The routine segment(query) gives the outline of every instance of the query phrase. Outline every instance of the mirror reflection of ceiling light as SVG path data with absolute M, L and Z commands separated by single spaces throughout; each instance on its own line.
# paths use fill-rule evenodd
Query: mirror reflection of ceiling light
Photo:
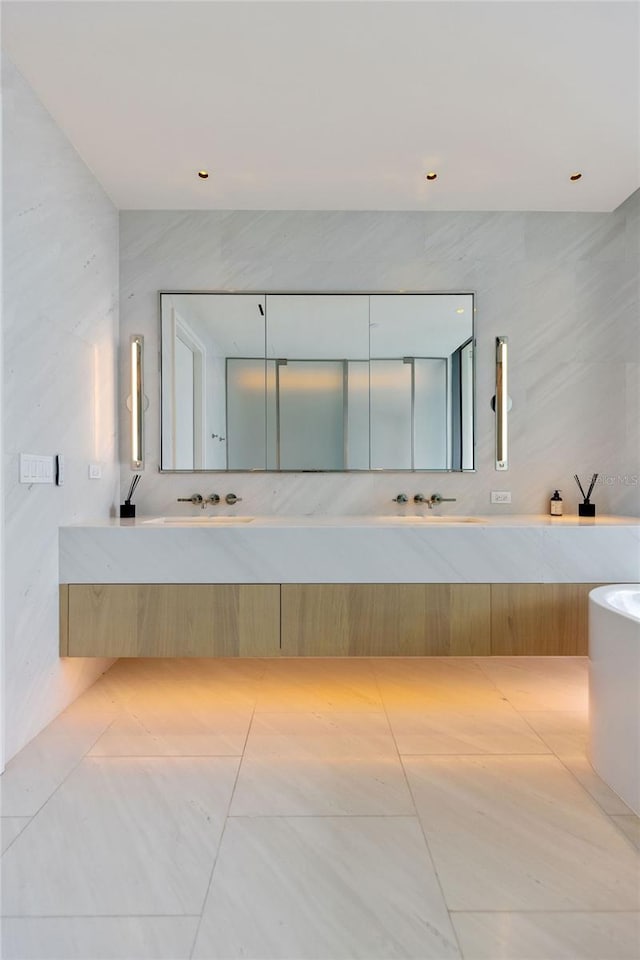
M 436 180 L 438 175 L 437 172 L 431 171 L 426 174 L 425 179 L 428 181 L 432 181 Z
M 570 180 L 574 182 L 579 180 L 583 177 L 581 172 L 575 172 L 570 176 Z
M 464 308 L 460 307 L 461 308 L 457 308 L 456 313 L 460 315 L 460 314 L 464 314 L 465 311 Z

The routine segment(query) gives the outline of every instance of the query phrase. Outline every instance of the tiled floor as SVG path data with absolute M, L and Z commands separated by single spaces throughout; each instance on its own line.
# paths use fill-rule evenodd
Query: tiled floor
M 2 957 L 6 960 L 232 960 L 389 960 L 393 958 L 489 960 L 637 960 L 640 955 L 640 821 L 598 778 L 586 760 L 586 660 L 577 658 L 234 661 L 119 661 L 101 680 L 10 763 L 2 781 Z

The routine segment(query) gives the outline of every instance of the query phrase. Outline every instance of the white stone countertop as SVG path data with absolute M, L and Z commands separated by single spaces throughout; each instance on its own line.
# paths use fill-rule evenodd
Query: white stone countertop
M 194 510 L 169 524 L 158 518 L 141 517 L 135 520 L 104 520 L 60 528 L 60 583 L 281 583 L 536 582 L 637 582 L 640 578 L 640 518 L 606 517 L 589 518 L 510 515 L 468 518 L 435 514 L 416 515 L 408 510 L 389 516 L 261 516 L 244 523 L 242 514 L 206 513 Z

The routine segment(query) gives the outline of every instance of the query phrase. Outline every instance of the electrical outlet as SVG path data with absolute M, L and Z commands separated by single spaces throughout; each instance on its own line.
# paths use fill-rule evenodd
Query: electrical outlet
M 89 466 L 89 479 L 101 479 L 102 475 L 102 471 L 101 464 L 97 463 L 90 463 Z
M 511 495 L 511 491 L 491 491 L 491 503 L 493 504 L 512 503 Z

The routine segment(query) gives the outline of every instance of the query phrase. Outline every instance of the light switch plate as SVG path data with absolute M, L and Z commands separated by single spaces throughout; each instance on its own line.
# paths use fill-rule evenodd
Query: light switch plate
M 499 504 L 506 503 L 510 504 L 512 502 L 511 495 L 511 491 L 491 491 L 491 504 Z
M 90 463 L 89 466 L 89 479 L 101 479 L 102 475 L 102 469 L 101 464 L 97 463 Z
M 19 461 L 19 483 L 29 484 L 54 483 L 53 457 L 49 456 L 26 454 L 20 454 Z

